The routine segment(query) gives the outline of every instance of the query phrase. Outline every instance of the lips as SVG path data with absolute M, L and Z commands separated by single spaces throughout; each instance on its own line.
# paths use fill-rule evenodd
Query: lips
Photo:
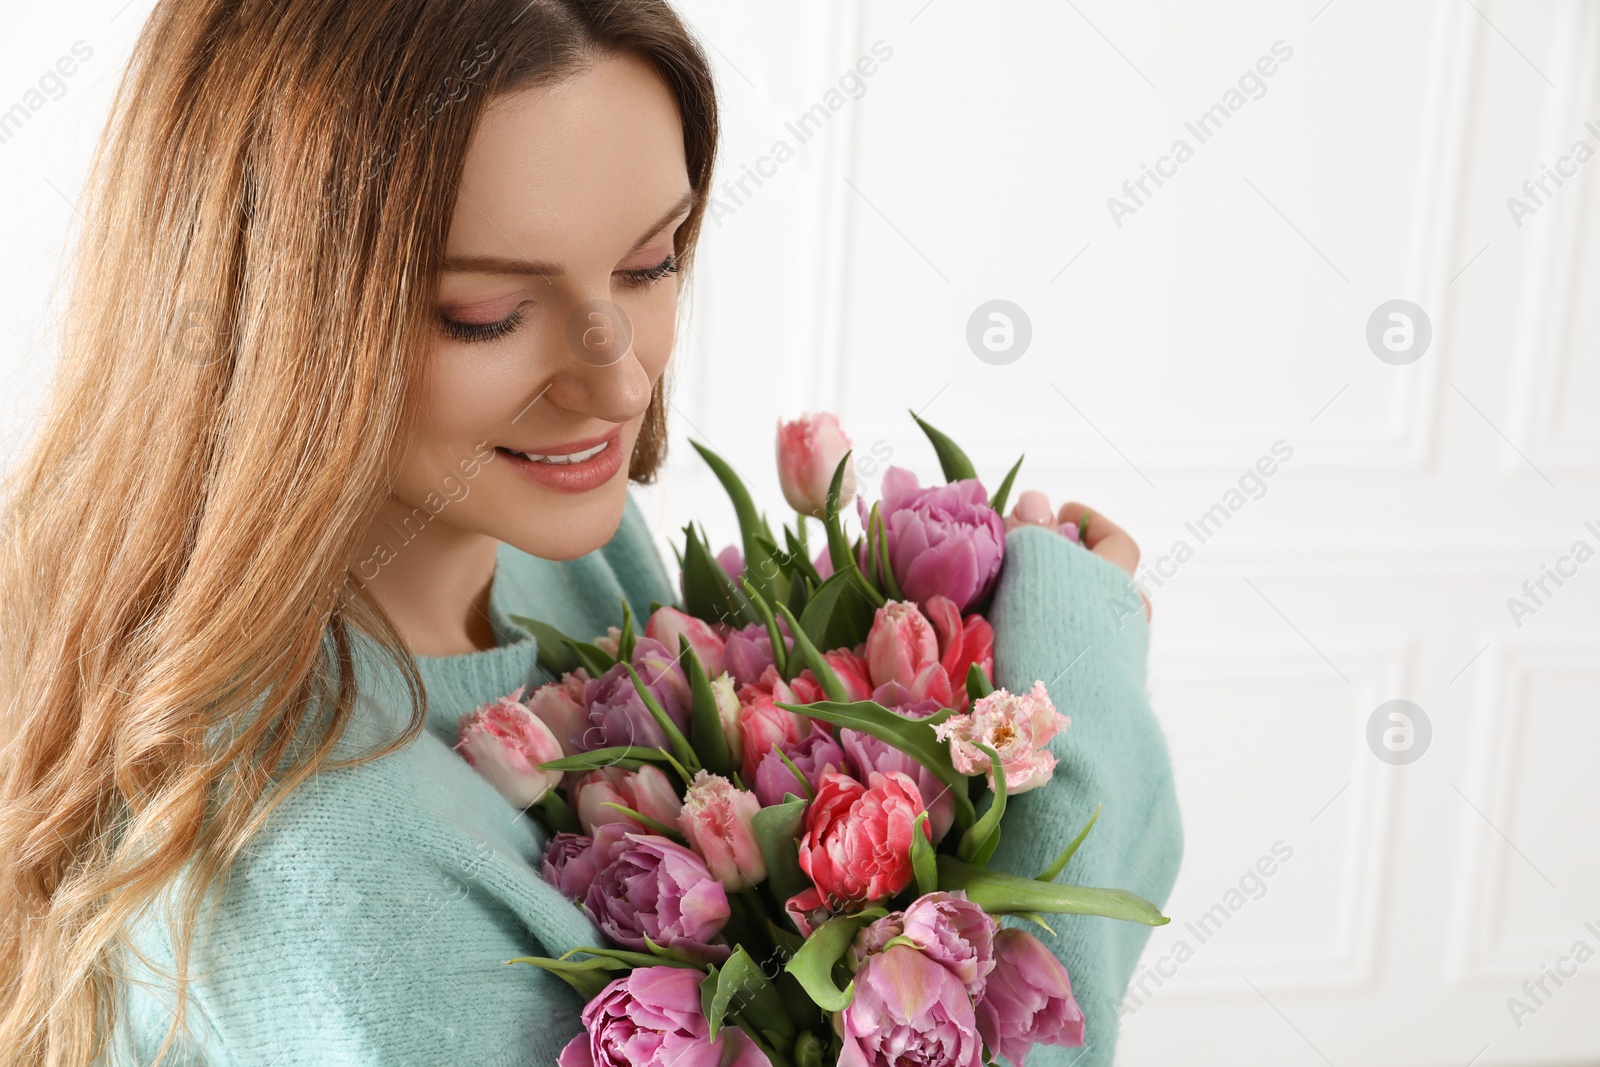
M 502 450 L 518 454 L 526 458 L 555 465 L 585 461 L 603 447 L 614 447 L 620 444 L 621 428 L 617 427 L 600 435 L 550 445 L 525 448 L 514 448 L 510 446 L 496 446 Z

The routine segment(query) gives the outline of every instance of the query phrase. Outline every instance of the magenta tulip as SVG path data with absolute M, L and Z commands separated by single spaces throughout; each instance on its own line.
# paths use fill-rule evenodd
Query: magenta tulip
M 855 996 L 840 1016 L 843 1043 L 838 1067 L 901 1067 L 907 1063 L 956 1067 L 981 1067 L 983 1051 L 971 999 L 962 982 L 947 968 L 910 945 L 899 944 L 869 958 L 855 978 Z
M 714 678 L 723 672 L 723 658 L 724 640 L 709 623 L 670 606 L 663 606 L 650 616 L 645 628 L 645 636 L 657 641 L 675 657 L 680 653 L 679 635 L 686 637 L 690 647 L 703 668 L 708 679 Z
M 950 598 L 962 612 L 988 594 L 999 572 L 1004 551 L 1005 532 L 1002 519 L 989 504 L 987 491 L 976 478 L 922 489 L 914 472 L 891 465 L 884 474 L 880 507 L 888 543 L 890 566 L 905 597 L 922 604 L 938 593 Z M 866 529 L 870 515 L 863 501 L 856 499 L 861 526 Z
M 1035 1043 L 1075 1048 L 1084 1044 L 1084 1016 L 1073 995 L 1067 971 L 1047 947 L 1023 929 L 1003 928 L 996 934 L 993 945 L 995 964 L 987 979 L 982 997 L 976 1004 L 977 1026 L 992 1054 L 1003 1055 L 1017 1067 L 1024 1067 L 1027 1053 Z
M 722 962 L 729 956 L 729 946 L 712 944 L 731 915 L 725 888 L 696 853 L 659 835 L 635 833 L 621 824 L 606 824 L 595 832 L 595 848 L 599 869 L 585 896 L 584 906 L 606 937 L 627 948 L 648 951 L 646 937 L 659 946 L 676 949 L 702 962 Z
M 769 1060 L 739 1026 L 725 1025 L 713 1041 L 703 1012 L 699 987 L 702 972 L 679 967 L 656 966 L 636 969 L 614 980 L 583 1007 L 582 1018 L 584 1033 L 574 1037 L 558 1056 L 558 1067 L 771 1067 Z

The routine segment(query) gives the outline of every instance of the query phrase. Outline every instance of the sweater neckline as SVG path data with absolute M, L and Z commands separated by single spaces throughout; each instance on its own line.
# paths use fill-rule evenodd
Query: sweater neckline
M 517 584 L 509 578 L 509 546 L 503 543 L 497 548 L 496 565 L 489 591 L 488 614 L 497 643 L 495 647 L 442 656 L 412 655 L 427 696 L 426 729 L 451 747 L 459 740 L 459 718 L 485 703 L 507 696 L 521 687 L 530 690 L 550 680 L 538 663 L 538 636 L 511 618 L 511 612 L 526 613 L 527 605 L 507 603 Z M 387 676 L 395 675 L 392 664 L 370 636 L 355 630 L 358 638 L 366 644 L 367 662 Z M 397 693 L 403 693 L 403 682 L 391 676 L 389 683 Z

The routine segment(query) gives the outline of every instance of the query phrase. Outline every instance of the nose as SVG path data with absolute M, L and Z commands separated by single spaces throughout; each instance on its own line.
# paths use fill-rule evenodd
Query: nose
M 633 349 L 634 326 L 623 308 L 605 297 L 592 296 L 570 308 L 557 335 L 545 340 L 553 349 L 555 371 L 545 399 L 561 407 L 615 423 L 625 422 L 643 412 L 649 403 L 652 384 L 649 376 Z

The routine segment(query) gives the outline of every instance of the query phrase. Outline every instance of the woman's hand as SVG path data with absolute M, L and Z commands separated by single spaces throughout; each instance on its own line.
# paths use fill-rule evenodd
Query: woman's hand
M 1087 524 L 1083 528 L 1081 543 L 1085 548 L 1122 568 L 1133 579 L 1141 552 L 1132 537 L 1103 515 L 1075 502 L 1064 503 L 1058 511 L 1053 511 L 1046 495 L 1038 490 L 1027 490 L 1020 494 L 1010 514 L 1003 518 L 1007 531 L 1019 525 L 1030 524 L 1042 525 L 1061 532 L 1063 526 L 1075 530 L 1082 525 L 1087 512 Z M 1141 589 L 1140 595 L 1148 622 L 1152 611 L 1150 600 Z

